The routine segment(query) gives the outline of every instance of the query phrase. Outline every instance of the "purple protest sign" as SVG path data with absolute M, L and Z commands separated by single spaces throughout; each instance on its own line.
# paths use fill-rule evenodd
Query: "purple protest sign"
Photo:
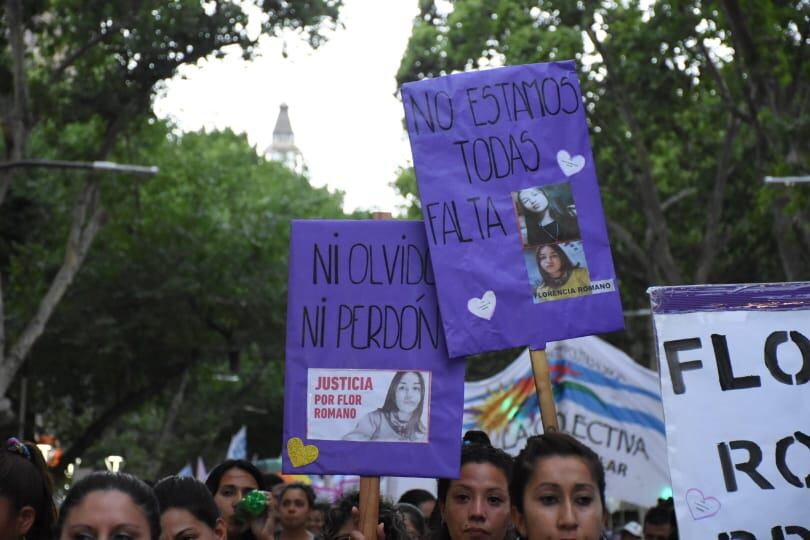
M 287 473 L 454 477 L 459 473 L 464 367 L 463 359 L 449 360 L 440 319 L 433 276 L 423 226 L 420 222 L 392 221 L 293 221 L 291 235 L 286 354 L 283 471 Z
M 590 146 L 582 99 L 573 61 L 510 67 L 455 75 L 406 84 L 402 88 L 402 96 L 449 353 L 458 356 L 522 345 L 542 349 L 546 342 L 623 329 L 623 317 Z

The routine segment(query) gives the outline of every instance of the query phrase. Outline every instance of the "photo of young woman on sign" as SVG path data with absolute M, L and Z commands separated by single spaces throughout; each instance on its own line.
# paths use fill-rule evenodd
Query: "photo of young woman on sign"
M 427 412 L 426 402 L 429 403 L 429 394 L 423 372 L 413 371 L 398 371 L 392 379 L 382 406 L 364 415 L 357 423 L 356 427 L 344 436 L 342 440 L 351 441 L 423 442 L 428 441 L 428 430 L 423 420 L 423 413 Z
M 564 248 L 558 244 L 547 244 L 531 250 L 533 261 L 526 257 L 526 262 L 530 275 L 536 271 L 539 275 L 540 280 L 533 288 L 533 302 L 538 303 L 553 300 L 576 297 L 591 294 L 590 286 L 591 282 L 587 267 L 581 262 L 572 262 L 571 258 Z M 568 244 L 570 250 L 576 253 L 581 252 L 581 242 Z
M 580 235 L 575 206 L 568 182 L 543 186 L 536 186 L 519 191 L 513 194 L 519 221 L 522 242 L 524 246 L 573 241 L 579 239 Z

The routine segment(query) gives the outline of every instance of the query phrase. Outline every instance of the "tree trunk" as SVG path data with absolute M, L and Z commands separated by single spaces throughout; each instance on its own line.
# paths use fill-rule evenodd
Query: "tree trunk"
M 668 285 L 681 283 L 682 277 L 671 251 L 668 227 L 653 174 L 648 148 L 642 137 L 642 131 L 631 108 L 621 96 L 630 94 L 625 92 L 621 80 L 621 75 L 615 67 L 603 43 L 598 40 L 594 32 L 588 28 L 587 33 L 601 57 L 608 74 L 606 79 L 608 87 L 612 89 L 614 96 L 617 101 L 619 112 L 632 136 L 632 140 L 636 153 L 635 159 L 639 165 L 639 172 L 635 177 L 642 203 L 642 209 L 649 229 L 652 233 L 652 262 L 660 271 L 662 277 Z
M 63 454 L 59 464 L 53 471 L 55 476 L 61 476 L 68 464 L 73 462 L 79 457 L 94 443 L 103 435 L 104 431 L 125 414 L 131 411 L 153 397 L 161 393 L 172 380 L 177 376 L 179 372 L 168 373 L 159 381 L 152 381 L 144 387 L 129 392 L 123 395 L 101 414 L 95 418 L 92 422 L 71 445 Z
M 45 295 L 40 302 L 36 313 L 26 326 L 0 365 L 0 396 L 4 396 L 34 343 L 44 330 L 47 322 L 78 271 L 103 221 L 105 214 L 98 201 L 99 195 L 97 181 L 89 179 L 83 192 L 73 211 L 73 220 L 69 234 L 64 258 L 62 264 Z
M 721 239 L 723 207 L 727 182 L 732 170 L 730 163 L 733 144 L 738 132 L 739 122 L 734 116 L 730 115 L 725 136 L 716 167 L 713 191 L 707 202 L 706 215 L 706 225 L 701 253 L 693 282 L 699 284 L 706 283 L 717 255 L 721 247 Z
M 20 0 L 6 0 L 5 17 L 11 53 L 13 96 L 13 103 L 3 122 L 5 128 L 6 156 L 8 160 L 16 161 L 24 157 L 31 126 L 31 119 L 28 95 L 25 62 L 24 26 L 22 19 L 22 4 Z M 13 178 L 13 174 L 9 172 L 0 175 L 0 206 L 4 200 Z
M 156 451 L 154 460 L 153 460 L 147 473 L 147 478 L 155 479 L 158 474 L 162 465 L 164 454 L 164 449 L 168 448 L 168 443 L 174 427 L 174 424 L 184 401 L 186 388 L 190 379 L 190 374 L 191 368 L 189 364 L 183 372 L 178 388 L 167 411 L 163 427 L 159 435 L 155 444 Z
M 785 209 L 788 203 L 788 199 L 787 195 L 781 195 L 774 200 L 773 211 L 773 234 L 777 243 L 778 251 L 782 264 L 786 281 L 797 281 L 802 272 L 802 266 L 800 256 L 800 247 L 794 237 L 794 233 L 790 216 L 786 214 Z
M 73 210 L 71 226 L 67 241 L 63 262 L 45 295 L 40 302 L 36 313 L 25 327 L 8 354 L 0 358 L 0 397 L 4 396 L 35 342 L 43 332 L 53 312 L 78 272 L 106 216 L 101 204 L 99 187 L 96 173 L 91 173 L 88 177 L 83 191 Z M 136 103 L 122 109 L 116 117 L 109 120 L 96 158 L 103 161 L 110 155 L 120 134 L 133 114 L 137 113 L 141 107 L 148 105 L 148 100 L 145 105 Z M 0 289 L 0 300 L 3 293 Z

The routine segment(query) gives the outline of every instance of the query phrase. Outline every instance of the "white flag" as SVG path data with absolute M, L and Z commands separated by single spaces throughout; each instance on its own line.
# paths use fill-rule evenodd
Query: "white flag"
M 232 438 L 229 445 L 226 456 L 226 459 L 247 459 L 247 447 L 246 426 L 242 426 Z
M 196 467 L 196 479 L 200 481 L 204 483 L 207 477 L 207 472 L 202 458 L 198 456 Z
M 184 477 L 192 477 L 194 476 L 191 463 L 187 463 L 178 473 L 177 476 Z

